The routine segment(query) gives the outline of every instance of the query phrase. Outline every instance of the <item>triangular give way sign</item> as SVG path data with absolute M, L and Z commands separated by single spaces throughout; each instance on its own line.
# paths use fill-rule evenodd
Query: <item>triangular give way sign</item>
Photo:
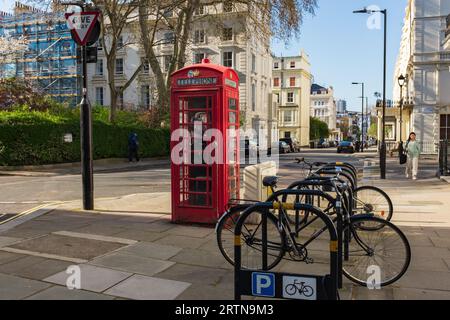
M 66 13 L 65 15 L 69 28 L 73 31 L 75 38 L 76 42 L 80 45 L 86 45 L 89 38 L 89 35 L 94 27 L 100 13 L 100 12 L 93 11 L 91 12 L 86 12 Z

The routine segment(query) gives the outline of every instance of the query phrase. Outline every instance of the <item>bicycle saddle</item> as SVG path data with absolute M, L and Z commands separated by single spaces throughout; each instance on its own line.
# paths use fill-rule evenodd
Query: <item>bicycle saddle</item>
M 279 180 L 280 179 L 276 176 L 268 176 L 263 178 L 263 185 L 266 187 L 276 187 L 277 184 Z

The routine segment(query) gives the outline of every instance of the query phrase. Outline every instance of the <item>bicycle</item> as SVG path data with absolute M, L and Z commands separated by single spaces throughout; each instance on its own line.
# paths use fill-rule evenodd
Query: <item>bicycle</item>
M 309 163 L 303 158 L 297 158 L 296 161 L 299 164 L 305 164 L 308 168 L 308 173 L 306 179 L 313 174 L 319 174 L 331 176 L 336 175 L 336 171 L 330 170 L 332 167 L 341 169 L 340 177 L 346 178 L 352 188 L 352 192 L 353 210 L 354 214 L 364 214 L 373 213 L 377 216 L 388 221 L 392 220 L 393 212 L 393 206 L 392 201 L 388 195 L 381 189 L 373 186 L 357 186 L 356 180 L 355 169 L 351 164 L 345 163 L 321 163 L 319 162 Z M 287 187 L 288 189 L 297 187 L 297 183 L 294 183 Z M 312 169 L 315 167 L 321 167 L 315 171 Z
M 294 283 L 286 286 L 285 289 L 286 294 L 293 296 L 297 294 L 302 295 L 306 297 L 310 297 L 314 294 L 314 290 L 311 286 L 307 285 L 305 285 L 305 282 L 299 282 L 296 280 L 294 280 Z
M 233 250 L 234 242 L 234 227 L 241 216 L 245 216 L 241 237 L 244 242 L 242 264 L 249 269 L 262 269 L 261 257 L 263 243 L 267 243 L 266 252 L 271 261 L 267 261 L 266 270 L 272 269 L 283 259 L 311 263 L 315 261 L 308 256 L 308 246 L 328 229 L 328 225 L 316 231 L 303 243 L 296 242 L 299 234 L 318 219 L 324 221 L 323 214 L 330 216 L 317 208 L 310 205 L 297 203 L 291 204 L 279 202 L 278 199 L 286 195 L 313 196 L 326 198 L 332 204 L 336 214 L 333 220 L 337 225 L 339 240 L 340 273 L 352 281 L 361 285 L 366 285 L 367 267 L 372 263 L 381 267 L 386 267 L 380 277 L 380 286 L 386 286 L 398 280 L 406 271 L 410 265 L 411 253 L 409 243 L 404 234 L 394 225 L 390 222 L 372 215 L 355 215 L 351 216 L 349 208 L 343 199 L 343 193 L 347 187 L 344 183 L 339 183 L 337 178 L 332 178 L 307 182 L 316 185 L 331 184 L 336 190 L 336 199 L 319 190 L 299 190 L 287 189 L 278 191 L 274 190 L 278 181 L 278 177 L 266 177 L 262 183 L 274 192 L 264 203 L 248 204 L 232 207 L 219 221 L 216 228 L 218 245 L 221 252 L 229 263 L 234 264 Z M 313 218 L 300 228 L 292 231 L 286 211 L 294 209 L 303 211 Z M 384 239 L 391 239 L 400 246 L 390 249 L 389 243 L 384 243 Z M 278 217 L 268 209 L 271 206 L 278 211 Z M 267 221 L 265 229 L 260 225 L 263 220 Z M 284 258 L 287 253 L 290 258 Z

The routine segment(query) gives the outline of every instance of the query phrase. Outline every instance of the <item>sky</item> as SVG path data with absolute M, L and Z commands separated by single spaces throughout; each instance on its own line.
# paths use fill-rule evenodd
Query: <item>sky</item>
M 272 50 L 278 56 L 288 56 L 299 55 L 302 48 L 309 55 L 315 83 L 325 86 L 333 86 L 335 90 L 335 98 L 347 100 L 349 110 L 361 111 L 361 86 L 352 85 L 352 82 L 364 82 L 366 94 L 369 98 L 369 105 L 375 103 L 374 92 L 382 92 L 383 84 L 383 43 L 384 33 L 382 15 L 381 17 L 381 29 L 376 28 L 377 24 L 375 19 L 371 19 L 368 27 L 369 14 L 353 14 L 353 10 L 358 10 L 373 5 L 388 10 L 387 71 L 387 85 L 386 94 L 388 99 L 392 98 L 394 69 L 399 50 L 404 17 L 407 0 L 318 0 L 319 7 L 316 11 L 315 16 L 307 16 L 304 21 L 299 38 L 290 41 L 289 46 L 285 46 L 284 42 L 272 41 Z
M 371 28 L 368 27 L 368 20 L 371 16 L 364 14 L 352 14 L 353 10 L 373 5 L 388 10 L 388 54 L 387 87 L 386 94 L 388 99 L 392 97 L 394 68 L 400 45 L 401 33 L 407 0 L 318 0 L 319 7 L 314 16 L 306 15 L 299 37 L 290 41 L 287 47 L 284 42 L 272 41 L 272 51 L 279 56 L 289 56 L 298 55 L 302 49 L 309 55 L 315 83 L 325 86 L 333 86 L 335 90 L 335 98 L 347 100 L 349 110 L 359 111 L 361 107 L 361 86 L 352 85 L 351 82 L 365 82 L 366 94 L 369 98 L 369 104 L 375 103 L 374 92 L 382 92 L 383 50 L 383 26 L 381 17 L 381 28 L 377 28 L 376 18 L 369 20 Z M 0 10 L 9 11 L 12 7 L 15 0 L 0 0 Z

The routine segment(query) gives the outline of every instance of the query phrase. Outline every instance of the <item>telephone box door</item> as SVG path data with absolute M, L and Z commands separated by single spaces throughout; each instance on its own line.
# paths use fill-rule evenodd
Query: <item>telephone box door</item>
M 217 197 L 213 196 L 217 193 L 217 183 L 218 169 L 216 164 L 211 165 L 206 163 L 203 154 L 203 152 L 207 146 L 203 138 L 204 133 L 209 129 L 212 129 L 217 121 L 216 105 L 218 101 L 218 93 L 215 89 L 214 91 L 198 93 L 182 93 L 175 95 L 178 114 L 178 128 L 186 130 L 189 134 L 190 144 L 188 144 L 188 150 L 184 150 L 187 154 L 182 163 L 176 166 L 178 169 L 173 170 L 176 182 L 173 186 L 173 192 L 178 192 L 179 194 L 175 201 L 179 200 L 175 205 L 176 208 L 182 208 L 183 212 L 183 217 L 174 217 L 182 220 L 209 223 L 216 221 L 217 215 L 212 213 L 214 208 L 217 208 Z

